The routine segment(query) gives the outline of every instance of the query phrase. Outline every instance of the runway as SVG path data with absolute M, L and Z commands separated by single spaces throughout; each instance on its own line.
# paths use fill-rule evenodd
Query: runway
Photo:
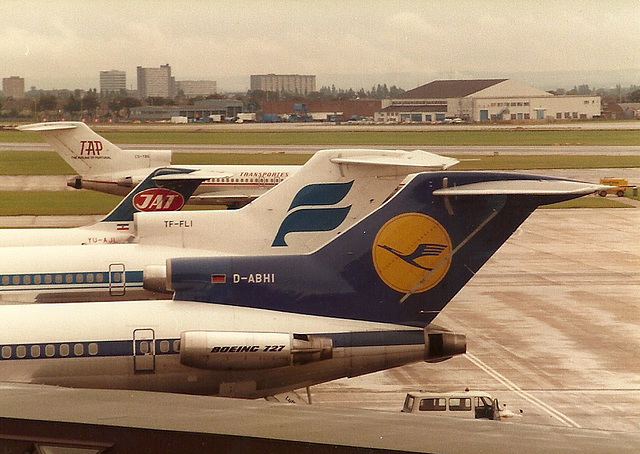
M 312 387 L 312 397 L 315 404 L 382 409 L 399 412 L 406 392 L 418 390 L 460 390 L 466 387 L 478 390 L 487 390 L 513 411 L 523 410 L 522 423 L 593 429 L 617 430 L 640 434 L 640 252 L 637 233 L 640 229 L 640 218 L 637 209 L 612 209 L 537 210 L 440 314 L 434 322 L 457 332 L 466 333 L 468 340 L 468 354 L 439 364 L 417 364 L 357 378 L 344 379 Z

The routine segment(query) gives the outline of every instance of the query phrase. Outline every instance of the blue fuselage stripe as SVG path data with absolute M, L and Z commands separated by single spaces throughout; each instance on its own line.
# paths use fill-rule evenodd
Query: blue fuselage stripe
M 111 286 L 125 285 L 127 287 L 142 287 L 143 273 L 140 269 L 132 271 L 125 271 L 125 278 L 123 283 L 121 276 L 122 271 L 103 271 L 89 272 L 85 271 L 71 272 L 33 273 L 0 274 L 0 291 L 31 290 L 35 289 L 46 290 L 77 288 L 88 289 L 96 289 L 107 288 Z
M 129 357 L 133 355 L 133 339 L 126 340 L 92 341 L 76 341 L 41 343 L 9 344 L 0 344 L 0 362 L 11 360 L 52 359 L 90 357 Z M 323 333 L 318 335 L 332 338 L 335 348 L 376 347 L 410 345 L 425 345 L 424 331 L 420 330 L 399 330 L 394 331 Z M 167 338 L 165 339 L 155 339 L 155 356 L 179 354 L 179 338 Z M 136 340 L 136 355 L 143 355 L 146 353 L 141 350 L 141 345 L 150 340 Z

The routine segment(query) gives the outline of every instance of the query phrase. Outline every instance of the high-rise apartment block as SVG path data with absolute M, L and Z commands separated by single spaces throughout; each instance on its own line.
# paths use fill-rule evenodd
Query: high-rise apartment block
M 171 75 L 171 69 L 170 64 L 162 65 L 158 68 L 149 68 L 137 67 L 137 78 L 138 96 L 142 98 L 153 97 L 172 98 L 175 94 L 175 80 Z
M 2 90 L 4 97 L 11 97 L 17 99 L 24 98 L 25 94 L 25 83 L 24 78 L 16 76 L 11 76 L 13 77 L 3 78 L 2 83 Z
M 118 94 L 126 92 L 126 72 L 117 70 L 112 70 L 108 71 L 100 71 L 100 92 L 103 96 L 112 93 L 116 93 Z
M 190 80 L 192 81 L 176 81 L 176 92 L 188 98 L 200 96 L 206 96 L 215 94 L 217 90 L 217 85 L 216 81 L 208 81 L 204 80 L 196 81 Z
M 307 95 L 308 93 L 316 91 L 316 75 L 284 75 L 268 74 L 266 75 L 250 75 L 250 86 L 252 91 L 257 90 L 261 90 L 267 92 L 274 92 Z

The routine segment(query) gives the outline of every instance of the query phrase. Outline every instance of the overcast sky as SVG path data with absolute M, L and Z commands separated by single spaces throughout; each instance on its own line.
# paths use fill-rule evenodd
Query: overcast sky
M 593 87 L 640 84 L 640 0 L 531 0 L 379 1 L 375 0 L 297 1 L 186 1 L 0 0 L 0 78 L 15 75 L 25 78 L 26 88 L 99 88 L 99 70 L 126 70 L 128 88 L 136 88 L 136 66 L 155 67 L 169 62 L 176 80 L 217 80 L 219 92 L 249 89 L 249 74 L 316 74 L 318 88 L 334 84 L 339 88 L 368 89 L 377 82 L 409 89 L 439 78 L 510 77 L 544 89 L 565 87 L 586 83 Z

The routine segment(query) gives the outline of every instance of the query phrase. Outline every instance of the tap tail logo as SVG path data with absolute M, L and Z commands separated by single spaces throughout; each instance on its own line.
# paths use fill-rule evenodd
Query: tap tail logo
M 281 224 L 272 244 L 272 247 L 288 246 L 284 238 L 290 232 L 313 232 L 330 231 L 340 226 L 349 213 L 351 205 L 340 207 L 327 207 L 337 204 L 343 200 L 349 192 L 353 184 L 353 181 L 342 183 L 329 183 L 311 184 L 301 188 L 293 199 L 287 215 Z
M 404 213 L 393 218 L 386 222 L 379 231 L 374 241 L 372 250 L 373 264 L 380 278 L 390 287 L 400 292 L 405 293 L 411 291 L 418 293 L 426 291 L 437 285 L 445 276 L 449 269 L 451 262 L 452 243 L 447 231 L 438 221 L 431 217 L 420 213 Z

